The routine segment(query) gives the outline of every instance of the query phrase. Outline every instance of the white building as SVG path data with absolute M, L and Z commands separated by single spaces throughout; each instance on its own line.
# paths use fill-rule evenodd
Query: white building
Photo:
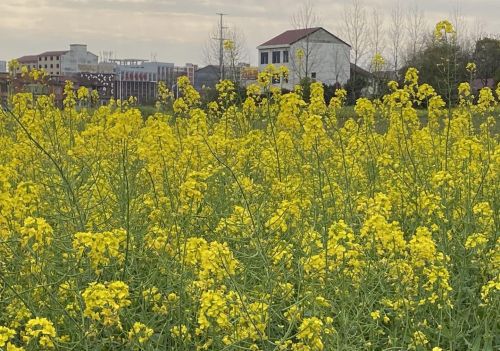
M 340 84 L 342 85 L 346 83 L 350 77 L 350 54 L 351 46 L 325 29 L 320 27 L 305 29 L 289 30 L 265 42 L 257 47 L 259 54 L 259 71 L 261 71 L 269 64 L 275 65 L 276 67 L 285 66 L 289 69 L 289 76 L 288 80 L 274 83 L 279 84 L 284 88 L 291 90 L 296 85 L 300 83 L 301 79 L 308 77 L 314 80 L 323 82 L 328 85 Z
M 44 69 L 50 76 L 58 76 L 76 73 L 84 72 L 89 65 L 98 65 L 98 56 L 88 51 L 87 50 L 87 45 L 79 44 L 71 44 L 69 50 L 55 51 L 49 51 L 36 55 L 24 56 L 18 59 L 20 66 L 17 72 L 18 74 L 21 70 L 22 66 L 25 66 L 29 69 L 37 68 L 38 69 Z
M 167 81 L 169 76 L 170 72 L 174 67 L 174 63 L 152 62 L 148 62 L 147 60 L 137 59 L 111 59 L 110 61 L 115 67 L 115 71 L 118 75 L 122 74 L 122 80 L 131 81 L 151 81 L 149 82 Z
M 81 44 L 70 44 L 70 50 L 62 54 L 60 58 L 61 60 L 61 74 L 65 75 L 66 74 L 76 73 L 84 71 L 79 67 L 82 65 L 93 65 L 98 63 L 98 56 L 88 51 L 87 50 L 87 45 Z
M 6 61 L 1 61 L 0 59 L 0 73 L 4 73 L 7 72 L 7 65 Z
M 167 83 L 173 73 L 174 67 L 174 63 L 154 62 L 150 62 L 140 59 L 112 59 L 106 64 L 111 64 L 114 68 L 114 72 L 116 76 L 116 97 L 121 100 L 125 100 L 132 96 L 137 98 L 138 103 L 153 103 L 156 98 L 158 86 L 158 82 L 163 81 Z

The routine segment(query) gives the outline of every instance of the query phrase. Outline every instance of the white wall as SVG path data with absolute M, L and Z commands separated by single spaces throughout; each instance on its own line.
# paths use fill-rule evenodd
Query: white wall
M 70 73 L 74 73 L 79 72 L 79 65 L 92 65 L 98 63 L 98 56 L 88 52 L 85 45 L 71 45 L 70 50 L 65 54 L 61 55 L 61 74 Z
M 277 50 L 289 50 L 289 63 L 285 63 L 275 64 L 276 68 L 283 65 L 288 67 L 290 73 L 288 83 L 283 83 L 282 87 L 286 89 L 292 90 L 294 86 L 300 83 L 300 77 L 305 75 L 305 56 L 300 61 L 297 57 L 297 52 L 301 49 L 304 53 L 309 52 L 308 63 L 308 76 L 311 77 L 312 73 L 316 73 L 316 80 L 331 86 L 337 82 L 343 85 L 347 82 L 350 77 L 350 47 L 341 41 L 333 37 L 324 30 L 320 30 L 309 37 L 309 43 L 304 39 L 295 43 L 290 46 L 272 47 L 267 47 L 258 50 L 259 72 L 265 68 L 266 64 L 261 64 L 260 57 L 261 52 L 268 52 L 270 65 L 272 62 L 272 51 Z
M 125 73 L 137 73 L 146 74 L 147 76 L 146 80 L 155 82 L 161 80 L 166 80 L 169 74 L 169 70 L 171 70 L 175 67 L 173 63 L 149 62 L 145 62 L 138 65 L 121 65 L 115 64 L 115 68 L 117 73 L 122 72 L 125 78 Z
M 267 65 L 272 64 L 277 68 L 283 66 L 287 67 L 290 73 L 289 79 L 288 83 L 283 82 L 279 84 L 275 84 L 275 85 L 284 87 L 283 88 L 291 90 L 297 83 L 293 83 L 292 78 L 293 69 L 290 61 L 292 53 L 292 48 L 288 45 L 284 46 L 274 46 L 264 49 L 258 51 L 258 68 L 259 72 L 263 71 Z M 272 63 L 272 53 L 276 51 L 280 51 L 280 63 Z M 261 52 L 268 52 L 268 64 L 263 64 L 261 62 Z M 283 62 L 283 51 L 288 51 L 288 62 L 286 63 Z
M 320 81 L 328 85 L 331 85 L 336 83 L 345 84 L 349 78 L 350 70 L 349 56 L 350 52 L 349 47 L 343 44 L 333 43 L 310 43 L 310 53 L 308 67 L 308 76 L 312 77 L 312 73 L 316 73 L 316 80 Z

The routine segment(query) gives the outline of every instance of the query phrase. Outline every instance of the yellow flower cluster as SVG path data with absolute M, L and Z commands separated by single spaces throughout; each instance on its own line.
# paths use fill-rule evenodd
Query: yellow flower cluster
M 299 327 L 298 326 L 297 339 L 300 341 L 292 346 L 292 350 L 321 351 L 324 349 L 324 344 L 322 340 L 322 334 L 325 333 L 327 334 L 332 332 L 332 330 L 328 328 L 324 328 L 324 324 L 318 317 L 312 317 L 303 319 Z
M 85 304 L 84 315 L 94 321 L 101 323 L 105 326 L 116 326 L 121 330 L 121 323 L 119 315 L 119 310 L 130 305 L 128 285 L 120 281 L 116 281 L 108 283 L 92 283 L 83 291 L 82 296 Z
M 25 331 L 23 335 L 23 341 L 28 344 L 35 340 L 42 349 L 51 348 L 55 348 L 54 341 L 56 337 L 56 330 L 52 322 L 45 318 L 38 318 L 31 319 L 27 322 L 25 327 Z
M 102 271 L 102 266 L 108 265 L 112 259 L 116 259 L 119 263 L 123 262 L 125 256 L 124 251 L 126 245 L 127 235 L 126 231 L 122 229 L 116 229 L 112 231 L 99 233 L 83 232 L 76 233 L 74 236 L 73 245 L 74 250 L 78 253 L 78 257 L 88 256 L 92 267 L 97 272 Z
M 153 287 L 147 289 L 142 292 L 142 296 L 144 300 L 154 313 L 162 315 L 166 315 L 169 311 L 170 305 L 174 303 L 178 300 L 178 296 L 173 292 L 165 296 L 160 292 L 158 288 L 153 286 Z
M 451 22 L 447 20 L 442 20 L 436 24 L 434 31 L 434 37 L 438 40 L 440 40 L 446 37 L 446 34 L 454 34 L 456 33 L 454 28 Z
M 235 84 L 225 81 L 218 83 L 218 99 L 205 106 L 186 76 L 178 81 L 178 97 L 161 85 L 157 110 L 145 117 L 133 102 L 112 101 L 104 106 L 90 107 L 88 92 L 66 85 L 64 108 L 57 108 L 50 97 L 19 94 L 9 98 L 9 111 L 0 110 L 0 282 L 0 349 L 9 351 L 46 349 L 147 350 L 151 349 L 196 350 L 244 349 L 248 350 L 319 351 L 335 348 L 440 350 L 491 346 L 495 318 L 500 308 L 500 240 L 498 236 L 500 149 L 498 130 L 500 87 L 473 92 L 468 82 L 459 85 L 457 104 L 450 107 L 431 85 L 420 83 L 417 69 L 408 69 L 402 82 L 389 82 L 389 92 L 376 101 L 360 97 L 353 108 L 344 106 L 348 93 L 340 88 L 328 102 L 320 82 L 311 83 L 309 101 L 300 88 L 285 94 L 276 85 L 287 77 L 286 69 L 267 67 L 239 101 Z M 437 29 L 449 37 L 453 29 L 444 22 Z
M 209 243 L 205 239 L 196 237 L 187 239 L 185 246 L 185 252 L 181 254 L 180 260 L 188 266 L 194 269 L 200 281 L 204 282 L 211 281 L 219 281 L 225 278 L 234 275 L 238 266 L 238 262 L 234 257 L 227 244 L 214 241 Z
M 143 344 L 145 343 L 150 339 L 154 332 L 154 330 L 139 322 L 135 322 L 132 327 L 128 333 L 128 337 L 130 341 L 135 341 L 139 343 L 139 344 Z
M 53 229 L 43 218 L 39 218 L 27 217 L 24 222 L 24 226 L 20 228 L 21 240 L 21 244 L 24 246 L 29 246 L 32 250 L 37 251 L 41 250 L 44 247 L 50 245 L 53 239 Z
M 200 309 L 198 315 L 198 327 L 196 330 L 196 335 L 201 335 L 211 330 L 217 330 L 222 331 L 225 335 L 222 340 L 225 345 L 229 345 L 236 344 L 243 341 L 262 341 L 267 339 L 266 330 L 269 319 L 268 311 L 269 305 L 262 302 L 253 302 L 249 303 L 247 298 L 231 290 L 227 292 L 224 286 L 217 290 L 208 290 L 202 293 L 200 300 Z
M 173 326 L 170 330 L 171 334 L 175 337 L 180 339 L 186 341 L 191 339 L 191 335 L 189 334 L 188 329 L 186 325 L 182 324 L 182 325 L 178 326 L 180 325 Z
M 7 327 L 1 326 L 0 327 L 0 347 L 3 347 L 9 343 L 9 339 L 10 340 L 16 336 L 16 331 Z

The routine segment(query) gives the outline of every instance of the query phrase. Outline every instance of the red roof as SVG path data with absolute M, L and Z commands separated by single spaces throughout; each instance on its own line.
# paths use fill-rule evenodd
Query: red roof
M 311 34 L 320 29 L 318 26 L 314 28 L 300 29 L 294 30 L 290 30 L 286 31 L 279 35 L 260 45 L 261 46 L 284 45 L 289 45 L 294 43 L 310 34 Z
M 26 55 L 28 56 L 23 56 L 17 59 L 18 62 L 21 63 L 38 62 L 38 56 L 36 55 Z
M 57 56 L 62 55 L 68 52 L 67 50 L 65 51 L 48 51 L 41 54 L 38 56 Z
M 279 35 L 258 46 L 263 46 L 286 45 L 290 45 L 315 32 L 322 29 L 326 31 L 329 34 L 347 45 L 351 46 L 345 42 L 331 33 L 327 31 L 321 27 L 316 27 L 312 28 L 300 29 L 286 31 Z

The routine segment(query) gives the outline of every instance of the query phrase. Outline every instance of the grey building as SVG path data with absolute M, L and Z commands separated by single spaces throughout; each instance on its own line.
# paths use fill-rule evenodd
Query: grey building
M 257 80 L 258 68 L 256 67 L 252 67 L 248 64 L 244 63 L 240 63 L 234 67 L 224 67 L 224 78 L 233 81 L 237 86 L 244 87 L 251 83 L 253 83 Z M 195 71 L 194 86 L 195 89 L 200 92 L 208 88 L 215 88 L 215 85 L 220 81 L 220 70 L 218 65 L 208 65 Z
M 3 73 L 7 72 L 7 65 L 6 61 L 4 61 L 0 60 L 0 73 Z
M 197 91 L 201 91 L 205 88 L 214 88 L 218 82 L 220 78 L 220 71 L 218 66 L 213 65 L 209 65 L 199 69 L 195 72 L 194 87 Z

